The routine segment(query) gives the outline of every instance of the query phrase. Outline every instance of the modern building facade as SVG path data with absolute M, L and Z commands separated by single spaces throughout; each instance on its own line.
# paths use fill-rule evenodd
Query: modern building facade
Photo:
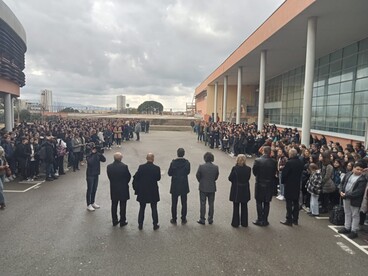
M 25 75 L 23 71 L 25 68 L 26 37 L 25 30 L 17 18 L 4 2 L 0 0 L 0 96 L 3 97 L 5 118 L 5 127 L 7 131 L 11 130 L 14 124 L 14 99 L 20 96 L 20 87 L 25 86 Z
M 120 112 L 121 112 L 126 109 L 126 96 L 120 95 L 118 95 L 117 98 L 117 111 Z
M 281 127 L 298 127 L 302 132 L 302 143 L 309 144 L 310 135 L 324 135 L 332 140 L 347 143 L 355 141 L 364 141 L 367 126 L 365 121 L 368 117 L 368 18 L 365 13 L 368 9 L 368 1 L 354 0 L 287 0 L 249 37 L 205 80 L 195 89 L 196 109 L 204 118 L 213 117 L 226 121 L 233 119 L 236 123 L 244 122 L 271 123 Z
M 41 90 L 41 94 L 40 103 L 42 111 L 53 112 L 53 103 L 52 92 L 51 90 L 43 89 L 45 90 Z

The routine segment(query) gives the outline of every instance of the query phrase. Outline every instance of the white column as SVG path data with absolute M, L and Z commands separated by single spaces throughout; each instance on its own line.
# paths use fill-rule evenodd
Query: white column
M 14 120 L 14 103 L 15 99 L 13 96 L 11 99 L 11 124 L 13 129 L 15 123 Z
M 259 90 L 259 98 L 258 117 L 258 130 L 259 130 L 263 129 L 264 119 L 264 110 L 265 90 L 265 82 L 266 64 L 267 52 L 268 51 L 264 50 L 261 52 L 260 65 L 260 71 Z
M 308 18 L 307 39 L 306 51 L 305 74 L 305 80 L 304 89 L 303 106 L 302 129 L 302 138 L 301 143 L 309 147 L 310 141 L 311 119 L 312 104 L 313 82 L 314 75 L 315 53 L 316 38 L 317 24 L 317 17 Z
M 12 124 L 11 115 L 11 95 L 7 93 L 6 93 L 4 97 L 4 103 L 5 121 L 5 127 L 6 131 L 11 131 L 12 129 L 12 127 L 11 122 Z
M 214 115 L 213 122 L 217 122 L 217 106 L 218 90 L 218 82 L 215 82 L 215 88 L 214 103 Z
M 239 67 L 238 70 L 238 75 L 237 90 L 237 94 L 236 111 L 236 124 L 240 124 L 241 105 L 241 101 L 242 85 L 242 67 Z
M 224 86 L 223 103 L 223 117 L 222 121 L 227 121 L 226 117 L 227 109 L 227 96 L 228 76 L 225 76 L 224 79 Z

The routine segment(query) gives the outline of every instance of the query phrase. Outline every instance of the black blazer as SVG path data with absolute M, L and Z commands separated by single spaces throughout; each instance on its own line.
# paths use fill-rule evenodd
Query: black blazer
M 126 200 L 130 199 L 129 188 L 129 183 L 131 178 L 131 174 L 130 173 L 127 165 L 119 161 L 114 161 L 113 163 L 108 165 L 107 168 L 107 174 L 110 181 L 110 192 L 111 200 Z
M 255 187 L 255 198 L 257 201 L 268 202 L 272 201 L 273 192 L 276 179 L 277 163 L 274 159 L 268 156 L 264 155 L 254 161 L 253 169 L 253 173 L 256 178 Z
M 160 167 L 157 166 L 150 162 L 140 165 L 134 176 L 133 183 L 133 188 L 137 196 L 137 201 L 141 203 L 154 203 L 160 201 L 159 193 L 158 182 L 161 178 Z
M 245 165 L 246 166 L 241 166 L 235 165 L 232 169 L 228 178 L 231 183 L 230 197 L 230 201 L 237 202 L 248 202 L 251 198 L 249 185 L 249 181 L 251 174 L 251 168 Z

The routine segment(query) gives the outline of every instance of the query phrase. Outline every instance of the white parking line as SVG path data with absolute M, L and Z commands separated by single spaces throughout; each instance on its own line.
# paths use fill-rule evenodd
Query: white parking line
M 356 253 L 348 247 L 348 246 L 341 242 L 337 242 L 337 246 L 338 244 L 342 250 L 351 255 L 353 255 Z
M 44 182 L 46 181 L 42 181 L 40 182 L 39 182 L 24 190 L 18 191 L 20 190 L 4 190 L 4 192 L 11 193 L 24 193 L 32 189 L 34 189 Z
M 339 236 L 343 238 L 352 244 L 363 252 L 368 255 L 368 251 L 364 248 L 368 248 L 367 246 L 362 246 L 356 243 L 356 242 L 349 238 L 345 235 L 341 235 Z M 337 233 L 338 233 L 338 229 L 336 229 L 341 227 L 342 226 L 328 225 L 328 227 Z
M 321 220 L 327 220 L 330 218 L 328 217 L 320 217 L 319 216 L 315 217 L 316 219 Z

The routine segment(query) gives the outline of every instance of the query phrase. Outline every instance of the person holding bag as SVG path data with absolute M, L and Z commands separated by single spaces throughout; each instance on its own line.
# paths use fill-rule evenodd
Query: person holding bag
M 251 168 L 246 165 L 246 156 L 243 154 L 239 154 L 236 159 L 236 165 L 232 169 L 228 178 L 231 183 L 230 199 L 233 203 L 233 213 L 231 225 L 234 227 L 239 227 L 239 225 L 244 227 L 248 227 L 248 209 L 247 204 L 250 199 L 250 194 L 249 181 L 251 174 Z M 238 211 L 240 206 L 240 212 Z

